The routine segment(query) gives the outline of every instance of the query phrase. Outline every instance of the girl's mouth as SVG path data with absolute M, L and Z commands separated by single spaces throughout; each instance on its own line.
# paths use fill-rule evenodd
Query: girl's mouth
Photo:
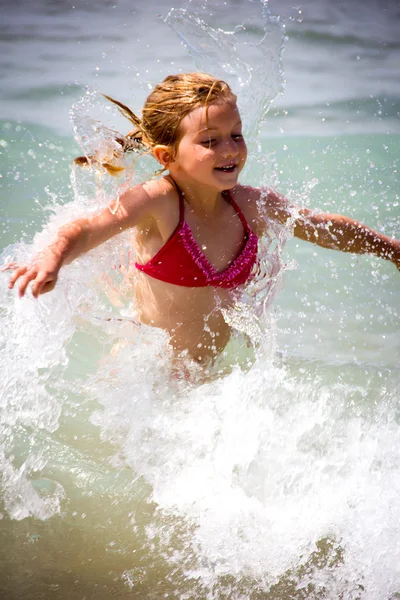
M 233 164 L 231 165 L 230 165 L 222 167 L 217 167 L 214 169 L 220 171 L 224 172 L 231 173 L 235 171 L 237 165 Z

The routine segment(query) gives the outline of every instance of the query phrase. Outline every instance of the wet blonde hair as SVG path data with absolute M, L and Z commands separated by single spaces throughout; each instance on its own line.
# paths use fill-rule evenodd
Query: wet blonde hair
M 114 152 L 110 160 L 101 162 L 102 166 L 112 175 L 119 175 L 125 168 L 115 163 L 127 152 L 135 152 L 139 154 L 151 153 L 156 145 L 164 145 L 170 148 L 174 156 L 183 133 L 180 127 L 182 119 L 195 109 L 199 107 L 207 107 L 212 103 L 222 100 L 237 100 L 228 83 L 209 74 L 198 72 L 167 76 L 160 84 L 156 86 L 146 100 L 142 112 L 142 119 L 138 118 L 129 108 L 111 97 L 104 96 L 110 101 L 117 105 L 122 114 L 134 125 L 134 129 L 125 136 L 116 136 L 115 140 L 121 149 Z M 80 165 L 91 164 L 97 161 L 95 157 L 78 157 L 74 162 Z

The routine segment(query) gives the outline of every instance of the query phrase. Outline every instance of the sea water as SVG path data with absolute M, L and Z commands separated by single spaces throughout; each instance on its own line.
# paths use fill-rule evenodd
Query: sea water
M 254 289 L 228 317 L 256 341 L 256 351 L 234 338 L 218 364 L 206 377 L 194 369 L 187 379 L 172 375 L 164 333 L 133 324 L 128 272 L 123 282 L 119 265 L 128 263 L 129 235 L 112 241 L 64 269 L 54 292 L 36 302 L 7 290 L 8 273 L 1 276 L 1 398 L 0 435 L 1 502 L 0 595 L 6 599 L 61 598 L 338 599 L 392 600 L 400 594 L 399 362 L 400 352 L 400 277 L 393 265 L 378 259 L 323 250 L 292 238 L 288 227 L 262 243 L 262 268 L 273 277 L 273 286 Z M 242 181 L 275 187 L 297 204 L 352 216 L 391 236 L 400 236 L 399 179 L 399 13 L 395 3 L 269 2 L 160 2 L 52 2 L 2 3 L 0 122 L 2 261 L 28 258 L 51 239 L 58 225 L 103 205 L 124 181 L 109 180 L 104 174 L 71 171 L 71 160 L 114 126 L 125 132 L 127 126 L 95 91 L 112 95 L 138 111 L 152 86 L 169 73 L 201 68 L 225 77 L 237 92 L 248 136 L 250 159 Z M 135 177 L 144 177 L 155 167 L 151 161 L 138 162 Z M 271 255 L 279 268 L 269 272 Z

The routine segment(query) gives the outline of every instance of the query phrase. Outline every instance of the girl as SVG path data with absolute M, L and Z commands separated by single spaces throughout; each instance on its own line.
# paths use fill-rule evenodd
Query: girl
M 187 351 L 193 359 L 203 362 L 216 356 L 227 344 L 232 330 L 223 318 L 223 310 L 256 272 L 258 240 L 266 231 L 268 221 L 283 224 L 292 218 L 295 236 L 327 248 L 357 253 L 370 253 L 391 261 L 400 269 L 400 242 L 379 233 L 345 216 L 315 213 L 305 208 L 296 212 L 286 199 L 271 191 L 256 189 L 237 183 L 245 162 L 247 152 L 235 96 L 227 83 L 204 73 L 190 73 L 167 77 L 146 99 L 141 120 L 125 107 L 117 103 L 136 127 L 127 137 L 115 140 L 123 152 L 141 148 L 152 153 L 168 174 L 132 188 L 122 194 L 114 205 L 93 216 L 78 219 L 60 229 L 55 242 L 35 257 L 30 265 L 9 265 L 15 270 L 8 284 L 11 289 L 19 279 L 19 295 L 24 296 L 30 281 L 34 298 L 53 289 L 61 267 L 127 228 L 135 228 L 136 276 L 133 283 L 140 322 L 167 330 L 173 348 L 178 352 Z M 113 175 L 121 169 L 116 159 L 103 164 Z M 90 157 L 76 160 L 81 164 L 94 160 Z

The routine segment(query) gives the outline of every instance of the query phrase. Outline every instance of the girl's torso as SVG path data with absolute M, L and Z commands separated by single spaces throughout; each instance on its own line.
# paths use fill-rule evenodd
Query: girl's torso
M 178 285 L 157 279 L 135 268 L 135 286 L 137 309 L 143 323 L 166 329 L 170 334 L 172 345 L 179 351 L 187 349 L 192 357 L 203 360 L 220 352 L 226 344 L 230 335 L 230 328 L 225 322 L 220 309 L 225 307 L 234 300 L 234 288 L 228 289 L 217 286 L 190 287 Z M 242 252 L 248 242 L 249 232 L 254 236 L 260 233 L 256 197 L 256 190 L 238 185 L 231 191 L 233 203 L 223 199 L 212 219 L 199 218 L 186 202 L 184 208 L 184 220 L 191 233 L 198 248 L 215 273 L 224 273 Z M 174 235 L 182 217 L 182 207 L 177 189 L 167 177 L 153 184 L 159 184 L 162 191 L 160 201 L 157 201 L 154 217 L 136 231 L 136 259 L 139 264 L 146 265 L 156 256 L 164 252 L 165 247 Z

